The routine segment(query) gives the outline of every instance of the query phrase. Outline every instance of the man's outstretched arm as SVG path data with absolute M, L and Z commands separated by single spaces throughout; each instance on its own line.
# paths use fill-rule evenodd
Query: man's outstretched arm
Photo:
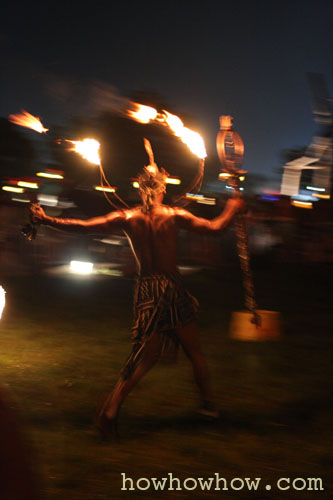
M 176 214 L 176 222 L 179 228 L 200 233 L 208 233 L 217 234 L 227 227 L 237 212 L 244 210 L 244 201 L 239 197 L 229 199 L 223 212 L 218 216 L 211 220 L 195 216 L 186 210 L 182 209 L 177 209 Z
M 38 224 L 48 225 L 53 228 L 76 233 L 113 232 L 120 230 L 126 229 L 126 225 L 127 217 L 123 211 L 115 211 L 103 216 L 96 217 L 85 220 L 81 219 L 66 219 L 47 216 L 42 208 L 38 204 L 33 204 L 28 207 L 34 221 Z

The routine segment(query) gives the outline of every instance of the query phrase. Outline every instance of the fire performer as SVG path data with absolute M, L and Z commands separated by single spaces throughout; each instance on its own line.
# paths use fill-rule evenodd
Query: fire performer
M 106 233 L 125 231 L 138 266 L 138 276 L 134 304 L 133 349 L 114 389 L 107 398 L 99 414 L 98 427 L 103 437 L 115 433 L 119 409 L 125 398 L 140 380 L 152 367 L 169 347 L 181 345 L 192 365 L 194 378 L 199 390 L 202 403 L 201 414 L 218 418 L 218 412 L 211 401 L 211 393 L 207 369 L 200 345 L 196 323 L 197 302 L 184 287 L 176 263 L 177 234 L 179 229 L 208 234 L 219 234 L 229 224 L 236 213 L 243 209 L 244 203 L 240 198 L 236 197 L 229 200 L 223 212 L 217 217 L 211 220 L 197 217 L 185 209 L 167 206 L 162 203 L 165 192 L 167 174 L 154 163 L 144 169 L 138 177 L 139 191 L 142 203 L 135 208 L 115 211 L 104 216 L 83 220 L 54 218 L 47 216 L 39 205 L 32 204 L 30 209 L 34 222 L 65 230 L 77 232 Z

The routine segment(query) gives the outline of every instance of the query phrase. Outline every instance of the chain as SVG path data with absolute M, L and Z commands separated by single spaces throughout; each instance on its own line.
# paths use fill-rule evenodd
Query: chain
M 261 318 L 257 311 L 257 305 L 255 299 L 254 287 L 252 274 L 249 261 L 248 240 L 245 223 L 244 215 L 238 215 L 235 221 L 237 240 L 237 246 L 240 263 L 243 274 L 243 284 L 245 292 L 245 306 L 253 315 L 251 322 L 258 327 L 261 325 Z

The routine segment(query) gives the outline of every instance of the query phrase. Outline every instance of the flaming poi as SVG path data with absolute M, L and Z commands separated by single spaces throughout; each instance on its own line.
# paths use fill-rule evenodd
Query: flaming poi
M 100 143 L 96 140 L 92 138 L 84 138 L 86 139 L 74 141 L 66 139 L 66 142 L 71 143 L 73 146 L 69 150 L 77 153 L 81 155 L 85 159 L 89 162 L 96 165 L 101 165 L 101 160 L 99 155 Z
M 162 112 L 158 112 L 155 108 L 137 103 L 131 103 L 132 109 L 126 110 L 126 115 L 130 118 L 142 124 L 148 124 L 152 122 L 168 127 L 171 133 L 180 139 L 190 150 L 193 154 L 199 158 L 199 171 L 192 182 L 178 197 L 174 199 L 174 203 L 180 203 L 184 206 L 188 204 L 190 200 L 185 200 L 186 192 L 193 191 L 199 192 L 203 177 L 205 159 L 207 155 L 204 142 L 201 136 L 192 130 L 184 126 L 183 122 L 179 117 L 163 109 Z
M 182 120 L 177 116 L 172 114 L 165 110 L 160 113 L 154 108 L 136 103 L 132 103 L 135 110 L 127 110 L 127 116 L 143 124 L 147 124 L 151 122 L 159 123 L 168 126 L 171 132 L 183 142 L 190 150 L 194 154 L 203 161 L 207 155 L 204 142 L 202 138 L 199 134 L 184 126 Z
M 20 114 L 13 114 L 9 115 L 9 121 L 17 125 L 31 129 L 39 133 L 46 133 L 49 129 L 45 128 L 42 124 L 39 118 L 32 115 L 23 109 Z
M 68 149 L 81 155 L 85 159 L 89 162 L 93 164 L 98 166 L 100 171 L 100 186 L 108 203 L 115 208 L 119 208 L 109 199 L 106 192 L 111 192 L 124 206 L 128 208 L 128 206 L 124 200 L 116 193 L 116 189 L 112 187 L 107 179 L 104 171 L 99 153 L 100 147 L 100 143 L 96 139 L 90 138 L 84 138 L 86 139 L 76 141 L 65 139 L 65 141 L 73 145 Z M 103 189 L 104 183 L 109 190 Z

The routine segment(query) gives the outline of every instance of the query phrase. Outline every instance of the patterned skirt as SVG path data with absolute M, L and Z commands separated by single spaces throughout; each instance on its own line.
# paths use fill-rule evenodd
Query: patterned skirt
M 178 338 L 176 334 L 176 329 L 181 326 L 186 326 L 194 321 L 199 307 L 198 301 L 186 290 L 179 275 L 175 273 L 171 275 L 162 274 L 145 276 L 140 276 L 137 281 L 134 298 L 134 320 L 132 330 L 133 350 L 122 372 L 123 378 L 128 378 L 133 371 L 142 357 L 144 351 L 145 343 L 150 339 L 153 334 L 157 334 L 161 336 L 161 350 L 160 354 L 162 359 L 169 361 L 175 358 L 179 344 Z

